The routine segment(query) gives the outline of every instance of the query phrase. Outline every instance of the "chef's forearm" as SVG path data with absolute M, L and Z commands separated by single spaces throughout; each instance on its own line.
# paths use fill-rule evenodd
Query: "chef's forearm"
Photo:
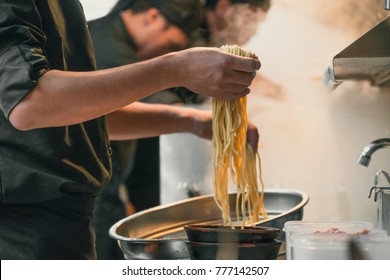
M 150 137 L 173 133 L 186 132 L 191 133 L 203 138 L 211 138 L 211 113 L 208 111 L 203 111 L 195 109 L 176 106 L 172 105 L 152 104 L 138 103 L 138 102 L 112 113 L 107 116 L 108 124 L 108 128 L 111 140 L 119 140 L 145 138 Z
M 166 57 L 160 57 L 153 63 L 148 62 L 129 65 L 112 69 L 88 72 L 69 72 L 53 70 L 46 72 L 39 80 L 37 85 L 12 111 L 9 118 L 12 124 L 20 130 L 28 130 L 36 128 L 50 127 L 70 125 L 93 119 L 109 113 L 160 90 L 171 87 L 176 86 L 176 79 L 171 68 L 171 61 L 166 64 Z

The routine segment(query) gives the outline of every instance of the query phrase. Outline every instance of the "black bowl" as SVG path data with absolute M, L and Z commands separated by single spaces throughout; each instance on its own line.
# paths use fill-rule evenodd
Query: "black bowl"
M 256 243 L 215 243 L 195 242 L 185 241 L 190 254 L 191 260 L 275 260 L 278 258 L 279 252 L 282 242 L 277 240 L 274 240 L 270 242 Z
M 247 226 L 242 229 L 238 226 L 233 228 L 224 226 L 214 225 L 199 225 L 188 225 L 184 226 L 187 236 L 189 241 L 194 242 L 221 243 L 260 243 L 273 241 L 277 237 L 280 232 L 279 228 L 268 227 L 254 226 Z

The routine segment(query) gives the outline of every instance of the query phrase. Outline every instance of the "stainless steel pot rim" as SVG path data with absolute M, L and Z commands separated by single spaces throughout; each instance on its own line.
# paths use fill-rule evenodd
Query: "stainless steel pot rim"
M 117 238 L 112 236 L 110 236 L 119 240 L 117 241 L 131 241 L 132 244 L 141 244 L 160 243 L 158 244 L 165 243 L 179 242 L 181 243 L 189 240 L 186 238 L 174 238 L 168 239 L 170 238 L 152 239 L 133 238 L 127 238 L 116 234 Z
M 110 228 L 109 232 L 109 236 L 114 239 L 118 241 L 126 241 L 135 244 L 166 243 L 178 242 L 181 243 L 187 240 L 185 237 L 181 238 L 177 237 L 171 238 L 156 238 L 152 239 L 136 238 L 126 237 L 122 235 L 117 234 L 117 228 L 127 221 L 140 217 L 151 211 L 158 211 L 165 208 L 187 203 L 191 201 L 195 201 L 200 200 L 207 198 L 212 198 L 215 196 L 213 194 L 209 194 L 191 198 L 158 206 L 136 213 L 121 220 L 116 223 Z M 283 213 L 274 216 L 266 220 L 263 220 L 255 224 L 258 225 L 275 220 L 290 213 L 292 213 L 304 207 L 308 203 L 309 199 L 308 195 L 304 192 L 296 189 L 276 188 L 267 188 L 266 192 L 270 193 L 283 194 L 289 194 L 294 193 L 301 196 L 302 200 L 294 207 Z M 229 194 L 235 194 L 235 192 L 229 192 Z M 195 224 L 198 221 L 194 221 Z M 184 224 L 178 226 L 184 226 Z

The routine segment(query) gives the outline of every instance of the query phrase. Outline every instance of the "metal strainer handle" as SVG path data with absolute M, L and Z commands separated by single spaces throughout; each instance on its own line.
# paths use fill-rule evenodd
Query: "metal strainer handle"
M 376 202 L 378 197 L 378 194 L 383 190 L 390 190 L 390 187 L 379 187 L 377 186 L 379 182 L 380 177 L 381 173 L 386 179 L 389 184 L 390 184 L 390 176 L 386 171 L 380 170 L 376 173 L 374 180 L 374 185 L 370 190 L 368 196 L 368 198 L 371 198 L 372 193 L 375 189 L 374 201 Z

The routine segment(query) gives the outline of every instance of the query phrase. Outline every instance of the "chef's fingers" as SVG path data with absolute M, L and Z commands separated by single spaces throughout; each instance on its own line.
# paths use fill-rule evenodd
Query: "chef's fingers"
M 250 122 L 248 122 L 247 135 L 247 142 L 252 148 L 255 153 L 256 153 L 258 149 L 259 137 L 260 137 L 258 129 L 255 125 Z
M 261 63 L 259 59 L 255 58 L 244 57 L 232 54 L 227 54 L 231 56 L 231 60 L 230 63 L 232 64 L 232 68 L 236 70 L 236 71 L 249 72 L 254 72 L 260 69 L 261 67 Z

